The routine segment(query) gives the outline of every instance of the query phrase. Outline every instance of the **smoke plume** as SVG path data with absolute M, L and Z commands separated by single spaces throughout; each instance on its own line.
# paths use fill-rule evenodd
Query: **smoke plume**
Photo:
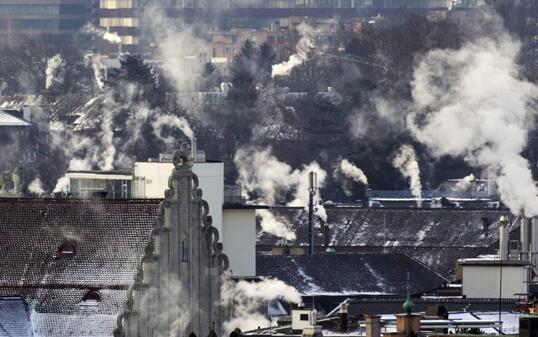
M 42 183 L 39 177 L 36 177 L 28 186 L 28 191 L 33 194 L 38 195 L 38 196 L 44 194 L 45 192 L 44 187 L 43 189 Z
M 315 30 L 310 26 L 304 22 L 297 27 L 298 32 L 302 36 L 296 46 L 296 53 L 290 56 L 288 60 L 283 62 L 279 64 L 273 65 L 272 70 L 272 77 L 281 76 L 286 76 L 291 73 L 292 69 L 309 59 L 309 54 L 314 50 L 315 46 L 315 38 L 316 40 Z
M 269 320 L 261 313 L 265 304 L 270 301 L 277 300 L 282 300 L 290 303 L 299 304 L 303 302 L 300 294 L 296 289 L 277 279 L 264 278 L 259 282 L 254 282 L 240 281 L 236 283 L 231 279 L 229 274 L 223 275 L 223 281 L 221 289 L 221 296 L 223 303 L 233 303 L 233 311 L 230 319 L 224 323 L 224 328 L 228 333 L 239 327 L 243 331 L 253 330 L 258 327 L 265 327 L 269 326 Z
M 272 148 L 260 149 L 252 146 L 238 149 L 234 158 L 234 162 L 238 171 L 238 176 L 237 183 L 241 185 L 248 193 L 256 196 L 255 201 L 258 202 L 273 205 L 278 202 L 284 202 L 288 200 L 288 193 L 292 191 L 291 201 L 287 205 L 292 206 L 307 207 L 309 198 L 309 176 L 310 172 L 316 172 L 318 188 L 316 191 L 317 200 L 320 200 L 319 188 L 322 188 L 325 184 L 327 173 L 315 162 L 303 166 L 302 170 L 296 169 L 294 170 L 287 164 L 278 160 L 272 153 Z M 264 228 L 264 222 L 267 221 L 266 227 L 274 230 L 276 221 L 262 214 L 262 228 Z M 326 221 L 327 217 L 324 207 L 321 204 L 316 206 L 316 213 L 322 220 Z M 295 237 L 295 233 L 291 232 L 283 232 L 279 230 L 281 237 Z M 283 226 L 278 225 L 278 229 L 289 228 L 288 223 Z
M 160 138 L 167 144 L 171 145 L 176 142 L 176 138 L 169 136 L 163 136 L 164 127 L 171 128 L 171 127 L 179 129 L 186 137 L 192 140 L 194 136 L 194 133 L 189 124 L 187 120 L 181 117 L 176 116 L 172 115 L 160 115 L 152 122 L 152 126 L 156 135 Z
M 62 69 L 63 62 L 62 58 L 60 54 L 57 54 L 47 60 L 47 67 L 45 72 L 46 74 L 46 83 L 45 85 L 46 89 L 50 89 L 55 82 L 59 83 L 63 82 L 63 78 Z
M 296 239 L 296 235 L 293 231 L 291 227 L 287 222 L 286 219 L 281 219 L 277 220 L 274 214 L 267 210 L 263 209 L 256 210 L 256 215 L 261 218 L 261 227 L 264 232 L 280 237 L 288 241 L 293 241 Z
M 94 26 L 93 24 L 89 23 L 82 28 L 82 32 L 88 34 L 99 37 L 100 38 L 112 44 L 121 44 L 122 42 L 121 37 L 115 32 L 110 32 L 107 30 L 103 28 Z
M 349 162 L 347 159 L 343 159 L 340 163 L 339 169 L 340 169 L 344 176 L 348 177 L 354 181 L 359 184 L 368 185 L 368 181 L 366 176 L 362 170 L 358 167 Z
M 471 165 L 482 169 L 490 176 L 494 177 L 503 202 L 515 213 L 531 217 L 538 215 L 538 192 L 527 161 L 521 154 L 527 143 L 529 128 L 533 127 L 536 110 L 533 104 L 538 95 L 537 86 L 521 78 L 516 60 L 521 44 L 501 29 L 495 37 L 481 38 L 467 43 L 459 50 L 434 50 L 425 55 L 415 70 L 412 90 L 415 106 L 414 112 L 408 116 L 408 126 L 418 140 L 427 146 L 435 156 L 440 157 L 446 155 L 463 158 Z
M 476 179 L 474 175 L 475 174 L 470 174 L 462 179 L 457 183 L 454 185 L 452 189 L 455 191 L 464 191 L 468 190 L 471 186 L 472 182 Z
M 400 148 L 396 154 L 393 158 L 392 163 L 395 168 L 397 168 L 404 177 L 409 180 L 411 193 L 417 198 L 417 203 L 420 208 L 422 201 L 422 188 L 420 178 L 420 170 L 416 156 L 416 154 L 412 146 L 405 144 L 400 147 Z

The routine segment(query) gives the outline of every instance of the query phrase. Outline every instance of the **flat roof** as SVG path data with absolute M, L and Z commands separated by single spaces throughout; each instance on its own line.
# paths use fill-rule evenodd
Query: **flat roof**
M 84 174 L 105 175 L 132 175 L 132 171 L 122 170 L 111 170 L 107 171 L 95 170 L 69 170 L 68 169 L 67 174 L 71 173 L 76 174 Z
M 460 265 L 465 266 L 502 266 L 525 266 L 531 264 L 527 261 L 515 260 L 509 260 L 489 259 L 462 259 L 458 261 Z
M 271 207 L 267 205 L 246 204 L 230 204 L 224 203 L 222 208 L 225 209 L 270 209 Z

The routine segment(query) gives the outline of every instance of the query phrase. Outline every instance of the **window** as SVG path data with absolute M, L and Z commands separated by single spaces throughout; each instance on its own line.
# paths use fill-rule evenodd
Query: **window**
M 303 321 L 309 321 L 309 314 L 300 314 L 300 320 Z
M 70 240 L 65 240 L 58 248 L 57 253 L 57 257 L 66 256 L 75 256 L 77 252 L 77 245 L 76 241 Z
M 100 303 L 101 301 L 101 296 L 98 290 L 89 290 L 83 297 L 81 303 L 79 304 L 84 305 L 96 305 Z

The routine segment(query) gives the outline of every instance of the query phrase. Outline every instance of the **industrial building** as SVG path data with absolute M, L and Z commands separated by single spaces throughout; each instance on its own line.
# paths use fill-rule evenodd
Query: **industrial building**
M 21 41 L 21 38 L 26 37 L 46 36 L 54 39 L 65 40 L 72 39 L 73 35 L 78 32 L 88 21 L 91 21 L 93 8 L 96 2 L 91 0 L 0 0 L 0 42 L 13 45 Z

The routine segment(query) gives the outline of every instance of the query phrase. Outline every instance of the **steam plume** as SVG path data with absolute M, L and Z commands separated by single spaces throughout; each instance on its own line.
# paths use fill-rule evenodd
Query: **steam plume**
M 36 177 L 28 186 L 28 191 L 36 195 L 41 195 L 45 193 L 45 191 L 43 188 L 42 183 L 39 177 Z
M 183 118 L 177 116 L 171 115 L 158 115 L 156 120 L 152 122 L 152 126 L 156 135 L 168 144 L 174 144 L 176 140 L 172 137 L 166 137 L 162 136 L 164 127 L 174 127 L 180 130 L 184 135 L 190 139 L 193 139 L 194 133 L 187 120 Z
M 277 220 L 273 213 L 263 209 L 259 209 L 255 211 L 257 216 L 261 217 L 261 227 L 264 232 L 283 238 L 289 241 L 293 241 L 296 239 L 296 235 L 293 231 L 288 224 L 285 219 Z
M 60 54 L 57 54 L 52 57 L 48 59 L 47 63 L 46 74 L 46 86 L 45 84 L 46 89 L 50 89 L 55 82 L 63 82 L 63 77 L 61 73 L 61 68 L 63 64 L 62 58 Z
M 121 44 L 122 42 L 121 37 L 115 32 L 110 32 L 103 28 L 94 26 L 93 24 L 89 23 L 82 28 L 82 32 L 96 36 L 110 43 L 115 44 Z
M 256 201 L 272 205 L 279 201 L 287 201 L 286 195 L 290 190 L 293 191 L 293 199 L 287 205 L 294 206 L 307 207 L 309 196 L 309 173 L 313 170 L 317 175 L 318 188 L 323 187 L 325 183 L 327 174 L 316 161 L 304 166 L 302 170 L 296 169 L 294 170 L 287 164 L 278 160 L 272 153 L 272 148 L 259 149 L 251 146 L 239 149 L 233 159 L 238 171 L 238 178 L 237 182 L 248 192 L 257 196 Z M 325 210 L 321 204 L 316 209 L 316 214 L 325 221 L 327 217 Z M 274 220 L 263 216 L 262 212 L 262 220 L 268 221 L 268 228 L 274 228 Z M 290 232 L 280 232 L 282 237 L 294 237 L 296 233 Z M 319 188 L 316 195 L 319 199 Z M 286 226 L 279 226 L 278 228 L 290 227 Z M 262 229 L 264 225 L 262 221 Z
M 313 28 L 304 22 L 297 27 L 297 28 L 301 36 L 301 38 L 296 46 L 296 54 L 291 55 L 288 60 L 283 62 L 279 64 L 273 65 L 272 70 L 272 77 L 281 76 L 286 76 L 291 73 L 292 69 L 309 59 L 309 55 L 315 47 L 315 32 Z
M 240 281 L 235 283 L 231 280 L 230 275 L 224 275 L 221 291 L 221 297 L 224 303 L 233 303 L 233 311 L 230 320 L 224 323 L 224 327 L 227 332 L 231 332 L 236 328 L 243 330 L 251 330 L 260 327 L 265 327 L 269 326 L 269 320 L 263 315 L 259 313 L 261 308 L 266 302 L 279 299 L 290 303 L 301 304 L 302 300 L 300 293 L 294 288 L 277 279 L 264 278 L 259 282 L 254 282 Z
M 417 203 L 420 208 L 422 201 L 422 195 L 421 190 L 422 190 L 420 178 L 420 170 L 413 147 L 407 144 L 403 144 L 400 148 L 394 157 L 392 161 L 393 166 L 398 169 L 403 176 L 409 180 L 411 193 L 418 199 Z
M 453 190 L 458 191 L 463 191 L 468 190 L 471 186 L 472 182 L 476 179 L 475 178 L 474 174 L 469 174 L 471 175 L 466 176 L 453 187 Z
M 366 176 L 362 170 L 358 167 L 349 162 L 347 159 L 343 159 L 340 163 L 339 167 L 343 174 L 357 183 L 365 185 L 368 185 L 368 181 Z
M 418 140 L 427 146 L 436 157 L 447 155 L 455 157 L 462 157 L 471 165 L 485 170 L 487 174 L 494 177 L 503 202 L 515 213 L 531 217 L 538 215 L 538 190 L 532 177 L 528 162 L 520 155 L 526 146 L 529 128 L 533 126 L 532 121 L 536 114 L 536 109 L 531 105 L 538 95 L 537 86 L 521 78 L 516 60 L 521 45 L 504 31 L 500 30 L 495 37 L 478 39 L 467 43 L 459 50 L 433 50 L 426 55 L 415 70 L 412 85 L 412 92 L 415 104 L 415 113 L 409 115 L 408 126 Z

